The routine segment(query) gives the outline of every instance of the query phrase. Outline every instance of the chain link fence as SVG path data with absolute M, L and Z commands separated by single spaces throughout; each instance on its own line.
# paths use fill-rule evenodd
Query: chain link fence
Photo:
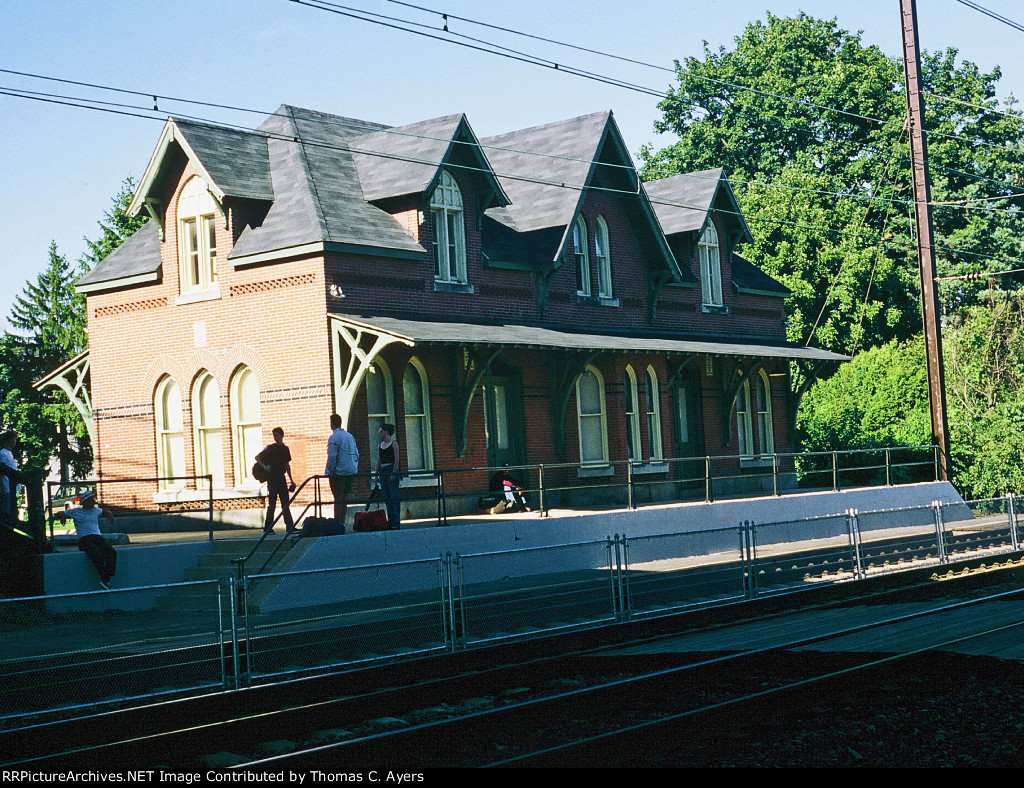
M 0 625 L 5 645 L 1 655 L 0 726 L 14 727 L 83 709 L 114 708 L 187 694 L 234 689 L 291 677 L 378 664 L 709 607 L 968 558 L 1004 555 L 1019 550 L 1022 527 L 1013 495 L 997 499 L 863 512 L 854 509 L 830 516 L 693 531 L 635 536 L 616 534 L 603 539 L 496 552 L 446 553 L 436 558 L 317 570 L 229 575 L 221 579 L 72 594 L 0 599 Z

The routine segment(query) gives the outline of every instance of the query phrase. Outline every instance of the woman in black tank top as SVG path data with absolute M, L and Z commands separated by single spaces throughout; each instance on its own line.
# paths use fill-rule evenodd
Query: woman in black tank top
M 380 443 L 378 449 L 378 457 L 376 467 L 376 471 L 386 509 L 389 528 L 396 529 L 400 528 L 401 511 L 399 495 L 399 486 L 400 474 L 399 467 L 400 453 L 398 443 L 394 440 L 395 426 L 391 424 L 384 424 L 379 428 Z

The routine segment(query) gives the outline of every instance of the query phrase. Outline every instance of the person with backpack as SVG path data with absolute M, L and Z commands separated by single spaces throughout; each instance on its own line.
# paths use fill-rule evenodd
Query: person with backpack
M 275 427 L 272 431 L 274 442 L 263 449 L 256 457 L 256 461 L 264 470 L 267 475 L 268 505 L 264 528 L 265 533 L 272 533 L 277 500 L 280 499 L 283 520 L 288 531 L 293 530 L 294 524 L 289 507 L 288 497 L 290 492 L 294 492 L 296 486 L 290 468 L 291 455 L 288 447 L 284 442 L 284 432 L 282 427 Z

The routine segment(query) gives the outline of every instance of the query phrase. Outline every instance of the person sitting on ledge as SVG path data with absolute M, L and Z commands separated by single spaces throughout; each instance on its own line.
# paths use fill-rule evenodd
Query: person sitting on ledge
M 100 579 L 100 586 L 109 591 L 111 577 L 115 574 L 117 557 L 116 551 L 102 536 L 99 525 L 99 519 L 102 515 L 112 526 L 114 519 L 112 511 L 98 508 L 94 491 L 85 491 L 79 497 L 80 508 L 69 509 L 56 513 L 55 518 L 62 522 L 72 519 L 79 540 L 78 544 L 79 550 L 85 552 L 95 567 Z

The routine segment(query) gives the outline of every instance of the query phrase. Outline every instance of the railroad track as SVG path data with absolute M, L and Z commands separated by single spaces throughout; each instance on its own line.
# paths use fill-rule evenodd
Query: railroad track
M 612 631 L 589 634 L 582 648 L 578 637 L 510 649 L 501 655 L 476 653 L 477 664 L 457 663 L 457 675 L 451 676 L 452 658 L 281 684 L 79 719 L 0 732 L 0 747 L 8 766 L 59 768 L 122 765 L 127 768 L 227 766 L 264 768 L 396 763 L 394 753 L 402 753 L 402 765 L 417 768 L 509 762 L 509 758 L 571 758 L 571 747 L 587 748 L 586 740 L 595 735 L 593 723 L 607 707 L 628 709 L 637 698 L 678 679 L 685 686 L 706 686 L 708 673 L 744 675 L 749 665 L 780 648 L 654 671 L 645 670 L 639 660 L 606 656 Z M 845 605 L 858 600 L 884 601 L 891 594 L 949 595 L 951 585 L 928 580 L 843 597 Z M 545 732 L 539 746 L 500 738 L 510 731 L 551 731 L 571 732 L 573 718 L 584 728 L 558 744 Z M 617 649 L 641 647 L 666 636 L 643 632 L 612 643 Z M 635 720 L 601 732 L 606 736 L 642 723 Z M 840 604 L 829 600 L 835 594 L 822 594 L 819 605 Z M 750 620 L 764 621 L 764 607 L 759 607 Z M 730 691 L 737 696 L 751 693 L 738 686 Z M 557 744 L 562 755 L 543 754 Z M 450 743 L 439 752 L 437 742 Z M 976 576 L 971 583 L 988 582 Z

